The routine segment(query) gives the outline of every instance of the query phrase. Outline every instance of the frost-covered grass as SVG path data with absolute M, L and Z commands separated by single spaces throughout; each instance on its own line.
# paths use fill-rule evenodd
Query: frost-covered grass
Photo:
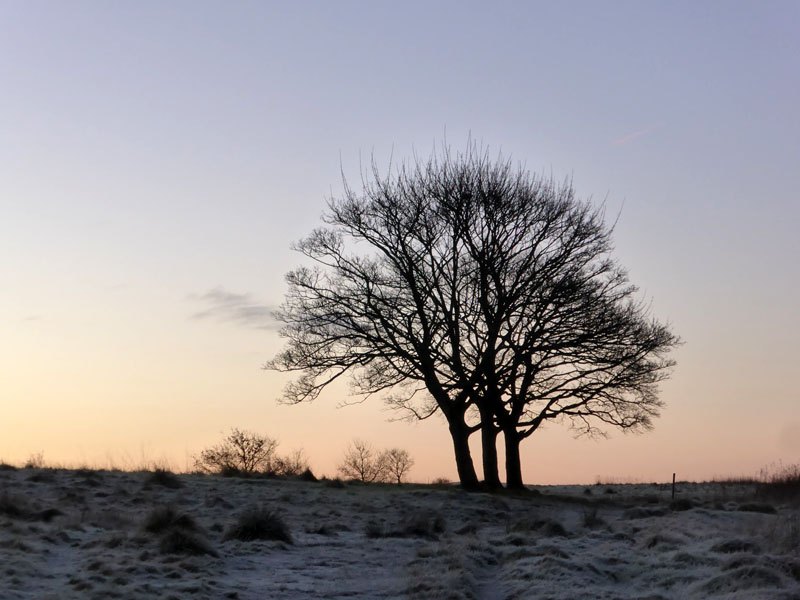
M 800 597 L 800 508 L 791 493 L 769 496 L 751 482 L 679 484 L 674 502 L 669 485 L 607 484 L 592 486 L 544 486 L 527 495 L 467 494 L 452 486 L 398 486 L 208 476 L 28 468 L 0 470 L 0 598 L 7 599 L 105 598 L 242 599 L 357 598 L 534 599 L 787 599 Z

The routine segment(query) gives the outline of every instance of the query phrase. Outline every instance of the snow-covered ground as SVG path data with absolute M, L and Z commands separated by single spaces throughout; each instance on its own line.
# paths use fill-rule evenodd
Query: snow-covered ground
M 800 509 L 778 503 L 753 506 L 752 489 L 731 484 L 678 484 L 677 504 L 672 504 L 669 485 L 611 485 L 539 487 L 526 496 L 470 494 L 445 486 L 390 486 L 179 475 L 176 480 L 141 473 L 57 470 L 0 470 L 0 596 L 1 600 L 86 598 L 251 599 L 345 598 L 604 599 L 800 599 Z M 267 507 L 283 518 L 293 541 L 240 541 L 229 535 L 241 512 L 255 506 Z M 152 525 L 169 505 L 174 524 L 160 529 Z M 772 507 L 776 514 L 755 512 Z

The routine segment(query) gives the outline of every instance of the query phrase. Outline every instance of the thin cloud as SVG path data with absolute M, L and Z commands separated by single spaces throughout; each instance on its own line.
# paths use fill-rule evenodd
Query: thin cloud
M 626 136 L 613 142 L 612 145 L 614 147 L 622 145 L 631 141 L 639 137 L 647 134 L 658 128 L 658 126 L 652 126 L 645 129 L 636 132 Z
M 204 304 L 206 308 L 191 315 L 191 319 L 212 319 L 217 321 L 233 323 L 237 325 L 252 328 L 268 330 L 277 330 L 280 326 L 272 316 L 276 307 L 257 302 L 250 293 L 236 293 L 227 291 L 220 285 L 201 295 L 190 295 L 189 300 Z

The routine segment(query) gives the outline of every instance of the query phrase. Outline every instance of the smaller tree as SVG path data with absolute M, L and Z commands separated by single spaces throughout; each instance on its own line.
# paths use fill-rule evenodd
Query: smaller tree
M 339 466 L 339 471 L 344 478 L 357 480 L 365 482 L 383 481 L 387 474 L 387 470 L 384 453 L 376 454 L 372 446 L 363 440 L 355 439 L 345 452 L 342 462 Z
M 236 471 L 244 473 L 253 473 L 259 471 L 271 471 L 278 442 L 272 438 L 248 431 L 233 428 L 228 436 L 220 444 L 204 450 L 195 459 L 195 465 L 199 470 L 209 473 L 219 473 L 225 471 Z
M 406 449 L 392 448 L 384 451 L 381 455 L 388 476 L 396 481 L 399 486 L 402 482 L 403 478 L 414 465 L 414 461 Z

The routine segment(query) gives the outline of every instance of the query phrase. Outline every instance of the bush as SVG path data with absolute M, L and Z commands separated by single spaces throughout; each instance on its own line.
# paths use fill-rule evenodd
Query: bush
M 314 482 L 318 481 L 317 477 L 313 473 L 310 468 L 306 468 L 298 477 L 302 481 Z
M 267 467 L 264 472 L 270 475 L 298 478 L 307 472 L 311 473 L 302 448 L 286 456 L 276 456 Z
M 281 541 L 292 544 L 293 540 L 286 524 L 278 514 L 267 508 L 262 506 L 248 509 L 241 513 L 234 524 L 230 527 L 225 536 L 226 540 L 234 539 L 242 541 L 267 540 Z
M 210 473 L 240 472 L 245 473 L 251 473 L 267 469 L 273 460 L 278 442 L 274 439 L 251 432 L 234 428 L 225 440 L 220 444 L 202 451 L 195 459 L 196 468 L 203 472 Z
M 279 456 L 275 453 L 279 442 L 269 437 L 234 428 L 221 444 L 202 451 L 195 459 L 195 468 L 201 472 L 221 475 L 225 477 L 245 477 L 257 474 L 272 476 L 299 477 L 310 469 L 302 448 L 286 456 Z

